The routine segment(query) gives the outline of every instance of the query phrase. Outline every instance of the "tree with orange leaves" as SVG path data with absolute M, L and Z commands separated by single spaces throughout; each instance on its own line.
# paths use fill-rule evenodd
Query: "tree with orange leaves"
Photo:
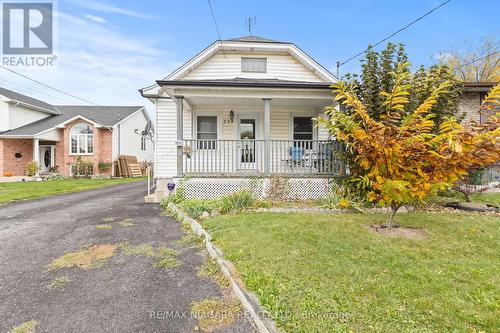
M 409 81 L 407 68 L 410 64 L 406 63 L 399 66 L 396 72 L 391 73 L 396 81 L 392 91 L 379 93 L 383 99 L 380 120 L 374 120 L 348 84 L 340 82 L 333 87 L 334 100 L 346 106 L 351 112 L 343 112 L 335 107 L 328 108 L 326 114 L 330 117 L 317 119 L 320 125 L 324 125 L 337 140 L 344 142 L 349 150 L 356 155 L 354 162 L 366 172 L 358 180 L 359 185 L 369 188 L 367 195 L 369 200 L 388 207 L 387 227 L 392 228 L 395 214 L 402 205 L 423 200 L 437 191 L 449 188 L 473 167 L 485 166 L 500 160 L 500 115 L 491 117 L 487 124 L 465 128 L 453 116 L 442 121 L 437 132 L 433 131 L 436 114 L 432 113 L 433 106 L 446 95 L 450 82 L 444 82 L 430 94 L 427 99 L 413 110 L 408 111 L 410 85 L 405 83 Z M 496 85 L 484 101 L 482 108 L 492 108 L 499 104 L 500 86 Z

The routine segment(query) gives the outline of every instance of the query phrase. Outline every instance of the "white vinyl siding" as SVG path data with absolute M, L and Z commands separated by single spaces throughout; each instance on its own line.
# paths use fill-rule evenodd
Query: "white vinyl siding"
M 12 105 L 10 108 L 10 121 L 9 128 L 12 129 L 17 128 L 36 121 L 40 120 L 44 118 L 50 117 L 50 115 L 44 112 L 39 111 L 35 110 L 19 105 Z
M 120 123 L 120 141 L 119 154 L 126 155 L 136 156 L 139 162 L 150 161 L 154 160 L 153 149 L 153 145 L 151 141 L 145 138 L 141 138 L 135 131 L 142 132 L 146 125 L 148 120 L 143 111 L 139 111 L 130 116 Z M 118 132 L 118 126 L 115 126 L 113 131 Z M 118 149 L 118 142 L 114 147 L 114 149 Z M 118 140 L 117 135 L 114 135 L 114 140 Z
M 176 105 L 174 101 L 170 99 L 158 99 L 156 102 L 156 114 L 157 118 L 156 131 L 156 136 L 157 140 L 156 144 L 155 163 L 155 171 L 156 177 L 163 178 L 170 178 L 175 176 L 177 172 L 176 163 L 176 146 L 177 126 Z
M 319 82 L 324 82 L 321 78 L 290 55 L 284 54 L 267 54 L 261 53 L 257 54 L 247 53 L 232 53 L 226 52 L 225 55 L 219 52 L 180 79 L 189 79 L 193 80 L 204 79 L 227 79 L 239 77 L 262 78 L 272 78 L 286 80 L 306 81 Z M 242 72 L 242 68 L 241 59 L 246 57 L 251 58 L 267 58 L 267 73 L 262 73 Z

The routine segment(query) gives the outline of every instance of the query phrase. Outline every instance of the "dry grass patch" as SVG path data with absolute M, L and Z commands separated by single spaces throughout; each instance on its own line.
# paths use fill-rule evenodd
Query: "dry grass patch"
M 176 259 L 178 252 L 172 249 L 164 247 L 160 247 L 157 252 L 157 257 L 159 258 L 153 265 L 154 268 L 161 269 L 167 269 L 174 268 L 180 266 L 180 261 Z
M 104 244 L 102 245 L 94 245 L 86 249 L 75 252 L 67 253 L 53 260 L 48 266 L 48 270 L 56 270 L 64 268 L 79 267 L 85 269 L 91 269 L 101 267 L 103 266 L 107 259 L 113 257 L 118 246 L 111 244 Z
M 95 228 L 98 229 L 103 230 L 107 230 L 112 229 L 112 225 L 106 224 L 98 224 L 100 225 L 96 225 Z
M 126 227 L 130 226 L 134 226 L 136 224 L 134 223 L 132 218 L 127 218 L 119 222 L 120 224 L 121 225 Z
M 21 325 L 13 327 L 8 333 L 31 333 L 35 332 L 36 327 L 39 325 L 39 322 L 35 320 L 33 320 L 26 322 L 21 324 Z
M 181 263 L 176 258 L 178 252 L 172 249 L 165 247 L 160 247 L 156 250 L 152 245 L 144 244 L 133 246 L 127 243 L 120 243 L 119 246 L 123 253 L 128 256 L 137 255 L 149 257 L 154 257 L 158 260 L 154 262 L 153 267 L 159 269 L 166 269 L 178 267 Z
M 183 246 L 187 246 L 191 248 L 197 249 L 201 249 L 204 248 L 204 240 L 200 237 L 198 237 L 193 234 L 192 234 L 190 230 L 187 230 L 188 234 L 184 236 L 180 239 L 175 241 L 176 244 Z
M 230 287 L 230 279 L 221 272 L 219 267 L 215 261 L 207 258 L 203 265 L 198 269 L 197 274 L 199 277 L 206 278 L 210 278 L 218 284 L 221 289 L 226 289 Z
M 58 277 L 53 279 L 49 284 L 48 287 L 49 289 L 53 289 L 67 284 L 71 281 L 70 280 L 67 276 L 61 276 L 63 277 Z
M 128 243 L 124 242 L 119 244 L 119 247 L 124 254 L 128 256 L 136 255 L 140 255 L 150 257 L 152 257 L 156 255 L 155 250 L 153 246 L 148 244 L 143 244 L 135 246 L 133 246 Z
M 212 332 L 219 328 L 230 325 L 242 314 L 242 308 L 240 304 L 237 300 L 233 300 L 229 301 L 218 298 L 212 298 L 210 299 L 205 299 L 198 302 L 193 302 L 191 305 L 191 312 L 198 321 L 199 328 L 205 332 Z
M 426 235 L 425 230 L 421 229 L 414 228 L 402 227 L 387 228 L 381 225 L 373 224 L 375 225 L 370 225 L 369 229 L 374 232 L 390 237 L 400 237 L 412 239 L 421 239 L 419 240 L 425 239 Z

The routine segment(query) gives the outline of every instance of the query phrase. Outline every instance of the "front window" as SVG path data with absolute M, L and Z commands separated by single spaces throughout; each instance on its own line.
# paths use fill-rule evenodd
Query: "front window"
M 93 142 L 93 128 L 88 124 L 81 124 L 77 124 L 72 127 L 70 132 L 71 142 L 71 154 L 93 154 L 94 147 Z
M 216 141 L 210 141 L 217 139 L 217 116 L 197 116 L 197 139 L 202 141 L 198 141 L 198 149 L 215 149 L 216 145 Z
M 267 71 L 267 59 L 265 58 L 242 58 L 241 61 L 241 71 L 244 72 L 262 73 L 266 73 Z
M 313 140 L 313 121 L 311 117 L 293 117 L 293 140 L 300 140 L 294 144 L 297 146 L 302 146 L 300 147 L 310 148 L 312 142 L 299 142 L 304 140 Z

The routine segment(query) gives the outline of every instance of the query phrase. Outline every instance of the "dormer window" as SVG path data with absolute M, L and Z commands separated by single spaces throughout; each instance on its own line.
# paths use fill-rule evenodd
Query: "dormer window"
M 242 58 L 241 61 L 241 72 L 260 73 L 266 73 L 267 71 L 267 58 Z

